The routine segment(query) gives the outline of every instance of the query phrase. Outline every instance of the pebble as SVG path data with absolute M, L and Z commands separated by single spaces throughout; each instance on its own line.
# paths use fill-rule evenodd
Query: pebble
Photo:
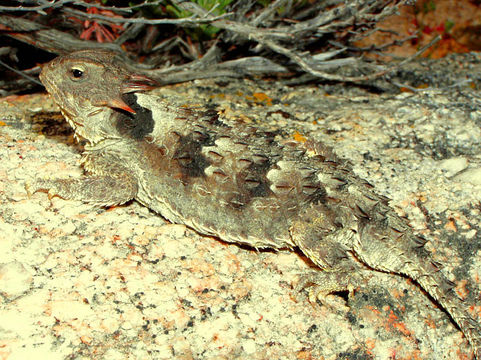
M 467 168 L 468 164 L 468 160 L 466 158 L 462 157 L 456 157 L 452 158 L 446 159 L 440 162 L 440 168 L 444 171 L 445 171 L 447 177 L 451 177 L 457 174 Z
M 14 299 L 18 297 L 27 291 L 30 287 L 32 283 L 33 279 L 30 273 L 22 263 L 15 261 L 12 262 L 0 264 L 0 293 L 5 297 L 10 300 Z
M 469 169 L 456 176 L 455 179 L 458 181 L 466 182 L 470 183 L 474 185 L 481 185 L 481 167 L 477 167 L 479 168 L 475 168 Z

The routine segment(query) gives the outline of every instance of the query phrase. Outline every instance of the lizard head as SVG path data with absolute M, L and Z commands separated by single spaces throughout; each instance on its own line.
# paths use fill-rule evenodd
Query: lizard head
M 101 50 L 81 50 L 68 55 L 60 56 L 43 66 L 40 79 L 59 107 L 69 123 L 74 129 L 77 134 L 95 143 L 100 134 L 107 133 L 98 128 L 107 124 L 100 124 L 97 115 L 107 108 L 119 109 L 124 112 L 135 114 L 135 112 L 122 98 L 124 94 L 140 91 L 150 90 L 157 85 L 155 81 L 143 75 L 135 73 L 127 68 L 124 60 L 116 52 Z

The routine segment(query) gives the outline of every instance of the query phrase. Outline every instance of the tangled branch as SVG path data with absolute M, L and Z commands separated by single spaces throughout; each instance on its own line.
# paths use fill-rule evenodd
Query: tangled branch
M 377 31 L 383 31 L 378 25 L 380 21 L 396 13 L 409 0 L 320 0 L 312 3 L 293 0 L 273 0 L 266 6 L 261 6 L 258 1 L 234 1 L 223 9 L 216 5 L 208 9 L 201 6 L 194 0 L 145 1 L 128 7 L 107 6 L 99 3 L 79 0 L 66 0 L 54 1 L 39 0 L 28 2 L 31 6 L 25 6 L 22 0 L 18 6 L 0 6 L 0 33 L 14 39 L 57 54 L 62 54 L 82 48 L 106 48 L 125 54 L 125 48 L 147 59 L 142 66 L 131 64 L 157 78 L 162 84 L 216 76 L 242 77 L 252 75 L 271 75 L 298 76 L 308 74 L 310 79 L 357 82 L 369 80 L 386 74 L 402 64 L 398 63 L 387 66 L 366 59 L 365 53 L 382 53 L 389 44 L 360 48 L 356 46 L 356 41 Z M 166 16 L 147 18 L 146 14 L 158 13 L 160 8 Z M 353 76 L 345 76 L 346 70 Z M 181 65 L 168 66 L 173 63 Z

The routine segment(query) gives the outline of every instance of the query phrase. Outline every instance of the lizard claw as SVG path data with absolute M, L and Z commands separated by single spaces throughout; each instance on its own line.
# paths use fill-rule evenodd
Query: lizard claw
M 32 180 L 34 181 L 27 181 L 24 186 L 27 193 L 28 198 L 30 198 L 37 192 L 42 190 L 46 190 L 41 181 L 37 180 Z
M 41 180 L 27 181 L 25 184 L 25 189 L 27 193 L 28 198 L 31 198 L 33 194 L 39 191 L 42 191 L 47 192 L 49 199 L 53 197 L 57 194 L 55 190 L 56 189 L 51 188 L 51 184 L 48 183 L 49 179 L 39 179 Z
M 57 192 L 53 189 L 49 189 L 47 193 L 48 199 L 51 200 L 52 200 L 53 197 L 57 195 Z
M 25 188 L 27 195 L 28 198 L 30 199 L 35 192 L 31 181 L 27 181 L 25 184 L 24 188 Z

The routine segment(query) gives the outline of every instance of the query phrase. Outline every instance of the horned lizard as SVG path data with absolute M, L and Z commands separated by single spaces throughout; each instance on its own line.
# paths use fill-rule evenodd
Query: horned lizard
M 291 249 L 297 248 L 322 270 L 308 280 L 318 285 L 317 292 L 322 295 L 355 287 L 360 267 L 408 276 L 414 280 L 451 316 L 473 347 L 475 355 L 481 359 L 481 327 L 467 312 L 466 306 L 453 290 L 453 284 L 445 278 L 424 248 L 425 240 L 414 233 L 405 219 L 400 217 L 388 206 L 388 199 L 377 194 L 369 183 L 355 176 L 349 166 L 324 145 L 310 141 L 303 143 L 291 141 L 279 142 L 270 134 L 252 126 L 224 119 L 215 112 L 175 107 L 152 95 L 141 92 L 155 87 L 154 81 L 125 67 L 114 52 L 85 50 L 56 58 L 43 68 L 40 78 L 78 137 L 86 140 L 82 162 L 88 176 L 78 179 L 38 179 L 27 185 L 27 192 L 48 191 L 49 195 L 107 206 L 121 204 L 134 199 L 174 223 L 184 224 L 202 234 L 214 236 L 231 243 L 245 244 L 254 248 Z

